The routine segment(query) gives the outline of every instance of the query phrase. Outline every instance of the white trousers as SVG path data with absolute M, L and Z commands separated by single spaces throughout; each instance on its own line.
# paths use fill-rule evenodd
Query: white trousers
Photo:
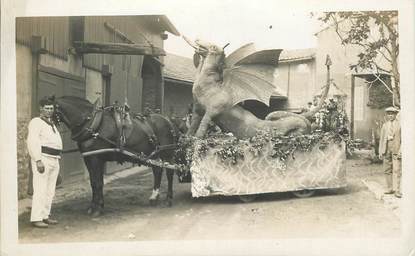
M 44 173 L 39 173 L 37 169 L 36 163 L 32 159 L 33 185 L 33 194 L 32 201 L 31 218 L 31 222 L 38 221 L 49 218 L 52 203 L 55 193 L 56 184 L 59 172 L 59 159 L 57 158 L 42 156 L 41 160 L 45 167 Z

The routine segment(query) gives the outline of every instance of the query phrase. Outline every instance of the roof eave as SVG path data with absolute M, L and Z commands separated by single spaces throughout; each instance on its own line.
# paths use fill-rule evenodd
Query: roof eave
M 280 58 L 279 63 L 281 63 L 295 62 L 300 61 L 311 60 L 315 59 L 315 58 L 314 54 L 313 56 L 309 56 L 297 58 L 285 59 L 281 59 Z
M 167 31 L 173 34 L 173 35 L 180 36 L 180 33 L 177 29 L 171 22 L 167 17 L 166 15 L 161 15 L 160 17 L 164 23 L 166 27 L 166 31 Z
M 183 83 L 181 84 L 191 85 L 191 86 L 193 85 L 193 81 L 180 79 L 171 77 L 167 75 L 164 76 L 165 81 L 177 83 Z

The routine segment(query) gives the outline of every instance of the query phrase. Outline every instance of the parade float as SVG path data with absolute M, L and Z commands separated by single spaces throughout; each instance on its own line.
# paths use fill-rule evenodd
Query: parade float
M 233 196 L 238 195 L 244 201 L 251 201 L 257 194 L 292 191 L 296 196 L 303 197 L 311 196 L 318 189 L 331 189 L 347 186 L 345 163 L 348 140 L 347 121 L 345 114 L 333 106 L 333 102 L 326 99 L 330 84 L 330 61 L 327 57 L 327 82 L 317 107 L 310 111 L 300 114 L 283 111 L 275 111 L 268 114 L 265 120 L 259 119 L 239 104 L 245 100 L 257 100 L 268 105 L 270 96 L 277 86 L 274 82 L 273 76 L 281 50 L 277 49 L 257 51 L 253 44 L 245 45 L 225 58 L 224 48 L 198 40 L 194 42 L 184 38 L 195 50 L 194 61 L 197 71 L 193 89 L 193 106 L 192 121 L 186 136 L 182 138 L 176 151 L 177 161 L 182 164 L 184 171 L 179 172 L 179 178 L 182 182 L 191 181 L 192 197 L 203 197 L 215 195 Z M 212 124 L 219 127 L 221 132 L 210 133 L 209 128 Z

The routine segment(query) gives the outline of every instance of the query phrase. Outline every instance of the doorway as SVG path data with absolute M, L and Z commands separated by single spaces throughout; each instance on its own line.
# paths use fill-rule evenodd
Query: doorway
M 85 78 L 66 73 L 59 70 L 42 66 L 38 66 L 38 96 L 37 103 L 42 97 L 54 95 L 57 97 L 66 96 L 76 96 L 81 98 L 85 98 Z M 61 165 L 61 173 L 65 181 L 65 179 L 75 175 L 82 174 L 86 169 L 76 143 L 71 138 L 71 134 L 68 128 L 62 124 L 58 129 L 61 135 L 62 139 L 64 152 L 62 156 Z M 39 109 L 34 109 L 35 116 L 39 114 Z

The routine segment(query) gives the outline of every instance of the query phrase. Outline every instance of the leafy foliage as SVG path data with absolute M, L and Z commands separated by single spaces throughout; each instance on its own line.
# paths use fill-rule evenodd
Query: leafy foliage
M 329 25 L 334 26 L 335 30 L 343 45 L 353 45 L 361 47 L 361 51 L 358 55 L 358 61 L 350 65 L 351 69 L 357 72 L 359 68 L 365 70 L 373 70 L 377 73 L 382 72 L 390 74 L 394 78 L 394 82 L 390 88 L 393 94 L 395 105 L 400 105 L 399 83 L 400 77 L 398 62 L 399 50 L 398 15 L 398 11 L 368 11 L 366 12 L 326 12 L 317 19 Z M 386 66 L 380 62 L 389 64 Z
M 179 144 L 175 153 L 175 162 L 189 170 L 193 160 L 205 157 L 211 150 L 225 163 L 229 162 L 236 165 L 239 160 L 244 160 L 246 153 L 250 154 L 255 157 L 260 156 L 265 152 L 269 152 L 269 157 L 278 159 L 284 163 L 289 159 L 295 159 L 295 152 L 310 152 L 316 147 L 324 148 L 331 143 L 340 143 L 345 142 L 348 150 L 352 151 L 355 145 L 354 142 L 349 139 L 347 127 L 347 123 L 344 111 L 338 109 L 336 102 L 330 101 L 326 104 L 324 104 L 315 121 L 314 132 L 310 134 L 282 136 L 278 131 L 266 130 L 260 131 L 254 136 L 245 140 L 239 139 L 230 134 L 220 133 L 212 134 L 205 139 L 201 139 L 194 137 L 183 137 L 179 140 Z M 264 150 L 266 147 L 272 147 L 271 151 Z
M 209 150 L 214 150 L 215 154 L 225 163 L 229 160 L 232 164 L 236 164 L 239 160 L 243 161 L 247 147 L 250 154 L 257 156 L 261 155 L 264 147 L 271 145 L 272 147 L 269 157 L 278 159 L 284 162 L 290 159 L 295 159 L 295 152 L 310 152 L 316 146 L 323 148 L 332 143 L 337 143 L 346 142 L 349 148 L 353 147 L 353 142 L 349 140 L 347 135 L 343 135 L 332 131 L 328 132 L 320 131 L 311 134 L 301 135 L 294 135 L 286 136 L 278 135 L 273 132 L 264 132 L 259 133 L 248 140 L 241 140 L 231 135 L 216 135 L 205 139 L 189 138 L 184 139 L 176 152 L 176 156 L 180 156 L 176 160 L 181 159 L 181 164 L 190 168 L 193 158 L 204 158 Z

